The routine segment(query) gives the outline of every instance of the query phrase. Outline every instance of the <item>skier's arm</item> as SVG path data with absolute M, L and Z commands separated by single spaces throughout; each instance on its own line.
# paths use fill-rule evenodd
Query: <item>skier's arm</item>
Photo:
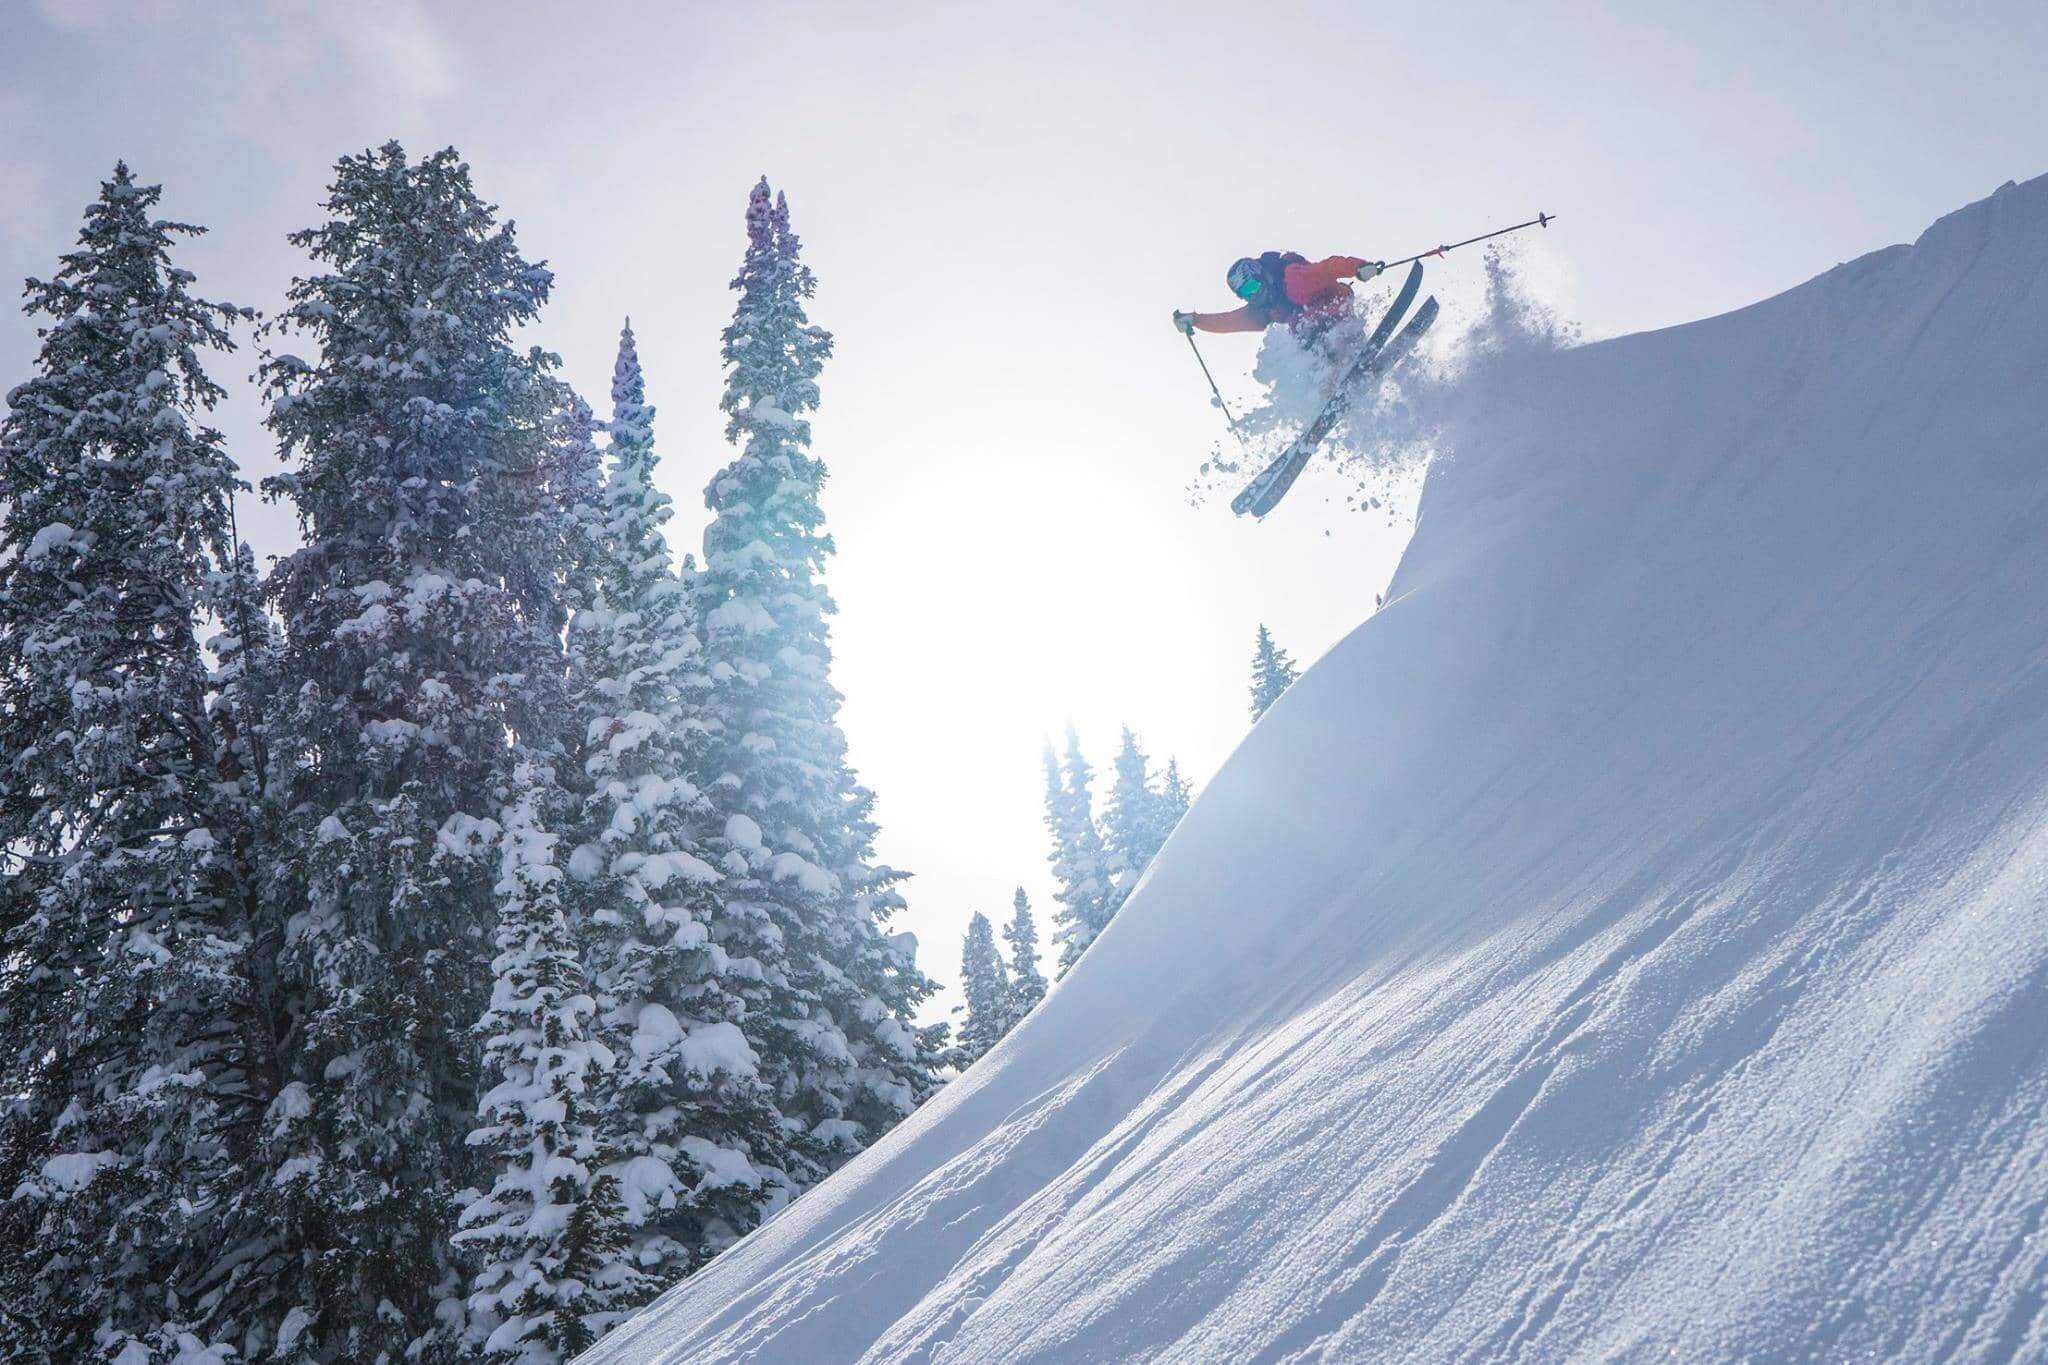
M 1284 279 L 1288 296 L 1297 304 L 1307 305 L 1336 286 L 1354 279 L 1359 268 L 1366 263 L 1366 259 L 1346 256 L 1333 256 L 1318 262 L 1293 265 L 1286 267 Z
M 1215 313 L 1193 313 L 1192 320 L 1194 327 L 1205 332 L 1216 333 L 1238 333 L 1263 331 L 1269 321 L 1261 314 L 1255 313 L 1248 305 L 1227 312 Z

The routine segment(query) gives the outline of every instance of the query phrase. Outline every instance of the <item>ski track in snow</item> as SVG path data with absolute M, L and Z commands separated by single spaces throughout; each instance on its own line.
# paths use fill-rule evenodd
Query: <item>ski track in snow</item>
M 1195 806 L 1118 919 L 1032 1018 L 887 1140 L 586 1355 L 588 1362 L 1209 1360 L 2048 1359 L 2048 629 L 2048 178 L 2004 189 L 1928 230 L 1749 309 L 1666 331 L 1493 362 L 1453 416 L 1390 602 L 1279 700 Z

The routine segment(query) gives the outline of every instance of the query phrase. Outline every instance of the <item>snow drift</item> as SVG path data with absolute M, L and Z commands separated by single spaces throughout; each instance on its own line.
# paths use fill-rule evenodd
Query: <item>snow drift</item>
M 897 1133 L 592 1351 L 590 1361 L 1450 1360 L 2048 1355 L 2048 433 L 2048 178 L 2005 188 L 1927 231 L 1744 311 L 1670 330 L 1497 363 L 1450 430 L 1389 604 L 1284 696 L 1203 795 L 1117 922 L 1034 1017 Z

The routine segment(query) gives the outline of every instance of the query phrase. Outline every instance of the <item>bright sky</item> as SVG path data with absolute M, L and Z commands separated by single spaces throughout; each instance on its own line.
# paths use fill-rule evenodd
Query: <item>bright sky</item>
M 821 285 L 812 316 L 838 336 L 814 443 L 833 471 L 825 506 L 837 541 L 837 672 L 854 759 L 880 798 L 884 859 L 918 874 L 908 890 L 926 969 L 951 983 L 967 916 L 1000 916 L 1020 881 L 1049 912 L 1038 748 L 1071 719 L 1106 768 L 1121 720 L 1205 778 L 1244 733 L 1246 664 L 1258 621 L 1310 660 L 1368 614 L 1406 534 L 1386 518 L 1347 513 L 1336 477 L 1311 475 L 1266 524 L 1237 524 L 1223 505 L 1191 507 L 1184 491 L 1220 425 L 1169 311 L 1224 305 L 1221 272 L 1233 257 L 1269 248 L 1392 256 L 1547 210 L 1563 217 L 1537 249 L 1565 307 L 1595 336 L 1674 323 L 1742 305 L 1879 245 L 1912 238 L 1935 216 L 2048 167 L 2048 5 L 2001 4 L 982 4 L 393 2 L 0 0 L 0 280 L 47 273 L 116 157 L 166 186 L 165 212 L 215 229 L 184 255 L 206 295 L 271 310 L 302 260 L 282 237 L 311 222 L 333 158 L 395 136 L 416 154 L 453 143 L 558 281 L 539 335 L 601 410 L 620 317 L 632 313 L 655 404 L 679 551 L 697 545 L 703 482 L 723 461 L 716 336 L 729 316 L 746 190 L 763 171 L 785 192 Z M 252 479 L 275 468 L 246 388 L 247 351 L 218 373 L 240 391 L 225 424 Z M 35 338 L 21 321 L 0 325 L 0 386 L 25 378 Z M 1251 344 L 1218 337 L 1207 348 L 1226 387 L 1243 393 Z M 290 516 L 277 508 L 244 517 L 261 553 L 289 544 Z M 1433 276 L 1452 287 L 1480 264 L 1466 253 Z

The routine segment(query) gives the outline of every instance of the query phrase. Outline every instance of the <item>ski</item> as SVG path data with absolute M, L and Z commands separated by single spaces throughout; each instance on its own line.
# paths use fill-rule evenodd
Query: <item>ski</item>
M 1350 372 L 1356 372 L 1359 366 L 1373 358 L 1386 343 L 1407 313 L 1417 295 L 1423 275 L 1423 268 L 1419 261 L 1411 266 L 1401 286 L 1381 319 L 1353 362 Z
M 1355 362 L 1321 412 L 1296 440 L 1243 490 L 1231 504 L 1234 513 L 1262 518 L 1280 501 L 1320 445 L 1348 409 L 1353 397 L 1372 379 L 1382 375 L 1409 352 L 1436 317 L 1439 305 L 1432 295 L 1393 339 L 1370 349 Z

